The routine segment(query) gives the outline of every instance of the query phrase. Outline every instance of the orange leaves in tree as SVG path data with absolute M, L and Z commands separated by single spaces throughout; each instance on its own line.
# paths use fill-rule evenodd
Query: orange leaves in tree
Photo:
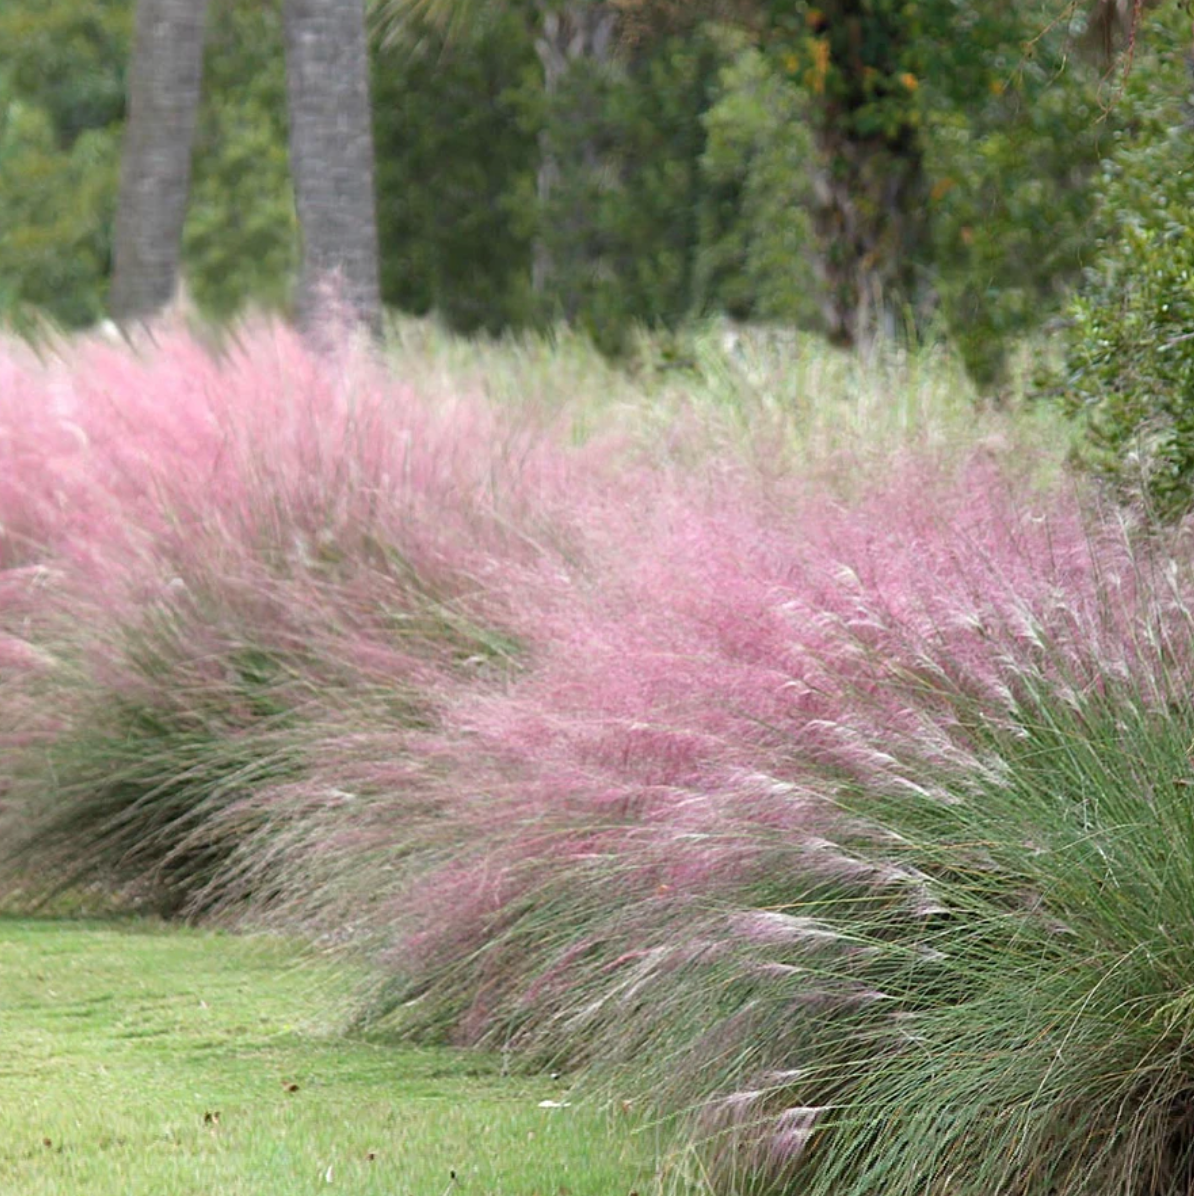
M 806 75 L 806 84 L 814 93 L 819 95 L 824 94 L 830 66 L 830 47 L 828 38 L 809 38 L 809 48 L 812 64 Z

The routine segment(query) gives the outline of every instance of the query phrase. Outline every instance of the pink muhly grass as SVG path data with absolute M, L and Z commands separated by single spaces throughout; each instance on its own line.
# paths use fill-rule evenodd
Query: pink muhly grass
M 659 1033 L 651 1008 L 687 1020 L 693 991 L 676 977 L 699 974 L 752 926 L 718 911 L 764 909 L 763 920 L 799 913 L 801 891 L 828 884 L 897 891 L 925 917 L 936 907 L 922 876 L 838 845 L 842 790 L 947 801 L 1000 780 L 1005 764 L 986 732 L 1031 724 L 1041 701 L 1080 706 L 1088 695 L 1127 685 L 1159 708 L 1190 680 L 1190 581 L 1181 546 L 1149 545 L 1111 514 L 1086 511 L 1073 493 L 1040 493 L 982 454 L 956 468 L 909 459 L 849 506 L 794 492 L 762 494 L 746 477 L 671 477 L 602 516 L 609 543 L 590 549 L 591 571 L 538 614 L 536 666 L 502 689 L 462 691 L 445 716 L 440 768 L 447 791 L 442 863 L 428 851 L 425 871 L 406 872 L 377 912 L 386 963 L 396 975 L 379 1008 L 405 1007 L 406 1022 L 485 1042 L 519 1041 L 560 1058 L 638 1058 L 636 1044 Z M 649 951 L 652 975 L 621 999 L 625 961 Z
M 553 632 L 541 664 L 501 694 L 467 694 L 450 723 L 468 729 L 461 774 L 474 798 L 462 810 L 469 853 L 402 890 L 392 965 L 404 980 L 387 999 L 418 998 L 404 1015 L 416 1024 L 452 1025 L 465 1040 L 515 1041 L 558 1060 L 624 1062 L 681 1104 L 749 1087 L 758 1076 L 819 1054 L 810 1026 L 900 1004 L 850 961 L 887 955 L 849 924 L 891 906 L 913 928 L 948 912 L 915 854 L 877 828 L 860 840 L 841 810 L 865 811 L 867 798 L 943 809 L 1025 784 L 1015 747 L 1058 728 L 1063 753 L 1100 752 L 1099 723 L 1114 714 L 1130 727 L 1186 708 L 1191 677 L 1191 578 L 1185 537 L 1151 540 L 1111 513 L 1084 510 L 1073 495 L 1024 492 L 983 459 L 954 475 L 896 474 L 853 507 L 804 501 L 788 511 L 690 503 L 688 521 L 639 516 L 640 542 L 608 569 Z M 823 1121 L 800 1118 L 853 1081 L 847 1073 L 823 1075 L 810 1099 L 785 1082 L 733 1139 L 729 1165 L 781 1175 L 801 1163 Z M 802 911 L 832 908 L 835 891 L 847 907 L 846 918 L 824 925 Z M 1007 825 L 1031 857 L 1033 826 Z M 1060 823 L 1069 795 L 1051 790 L 1040 798 L 1058 803 Z
M 64 871 L 165 888 L 173 909 L 279 920 L 367 950 L 380 969 L 369 1017 L 399 1010 L 403 1026 L 564 1060 L 628 1065 L 665 1100 L 699 1109 L 694 1123 L 729 1140 L 735 1165 L 783 1174 L 811 1152 L 851 1078 L 793 1079 L 818 1047 L 817 1026 L 836 1017 L 885 1027 L 903 974 L 847 916 L 927 927 L 945 911 L 933 865 L 865 809 L 948 812 L 1011 790 L 1036 737 L 1060 725 L 1077 735 L 1103 707 L 1145 718 L 1185 702 L 1191 678 L 1191 582 L 1186 541 L 1155 539 L 1061 486 L 1045 490 L 984 450 L 958 462 L 910 452 L 847 503 L 730 455 L 672 452 L 654 461 L 597 445 L 576 450 L 469 397 L 417 396 L 352 349 L 314 358 L 284 329 L 260 328 L 218 357 L 175 332 L 139 353 L 91 344 L 44 364 L 5 348 L 0 363 L 32 417 L 0 402 L 0 453 L 11 468 L 0 508 L 0 713 L 22 738 L 0 788 L 8 818 L 37 832 L 16 841 Z
M 553 495 L 569 491 L 574 468 L 533 425 L 518 426 L 470 399 L 424 400 L 385 376 L 367 355 L 348 347 L 317 359 L 281 327 L 261 327 L 216 356 L 184 333 L 167 330 L 139 351 L 86 341 L 42 362 L 6 345 L 0 361 L 20 382 L 0 400 L 0 450 L 9 466 L 0 509 L 0 624 L 7 672 L 55 655 L 66 661 L 44 743 L 22 761 L 24 801 L 61 876 L 105 871 L 160 878 L 168 864 L 184 902 L 221 903 L 224 883 L 245 898 L 252 842 L 272 861 L 286 855 L 266 832 L 277 825 L 296 844 L 300 822 L 326 830 L 320 794 L 335 808 L 342 785 L 320 783 L 296 800 L 321 737 L 343 745 L 356 718 L 366 740 L 378 722 L 401 735 L 426 734 L 448 694 L 512 667 L 522 651 L 504 590 L 543 555 Z M 221 872 L 224 844 L 238 844 L 235 874 Z M 0 701 L 17 701 L 21 691 L 1 674 Z M 53 772 L 37 771 L 40 752 Z

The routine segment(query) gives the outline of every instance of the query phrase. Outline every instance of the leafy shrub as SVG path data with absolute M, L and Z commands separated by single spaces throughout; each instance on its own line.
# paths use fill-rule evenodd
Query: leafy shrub
M 1017 339 L 1034 333 L 1059 312 L 1091 251 L 1091 230 L 1101 158 L 1110 150 L 1122 112 L 1101 113 L 1094 72 L 1080 60 L 1067 60 L 1068 44 L 1054 31 L 1038 45 L 1034 57 L 1015 66 L 1004 49 L 984 65 L 989 92 L 964 106 L 930 86 L 925 166 L 930 177 L 931 251 L 926 265 L 934 285 L 943 320 L 975 383 L 988 391 L 1006 386 L 1007 355 Z
M 467 31 L 455 25 L 448 35 L 412 21 L 395 43 L 374 52 L 373 89 L 382 291 L 386 303 L 419 315 L 433 310 L 454 330 L 495 332 L 528 324 L 534 315 L 530 284 L 531 241 L 534 231 L 534 181 L 537 130 L 524 121 L 518 92 L 538 71 L 532 39 L 524 15 L 515 8 L 487 14 L 480 29 Z
M 1067 408 L 1085 419 L 1086 445 L 1080 459 L 1126 494 L 1143 495 L 1159 516 L 1172 517 L 1185 513 L 1194 497 L 1194 319 L 1194 222 L 1190 215 L 1186 182 L 1194 161 L 1194 140 L 1183 95 L 1188 88 L 1185 31 L 1174 20 L 1155 22 L 1140 33 L 1141 59 L 1134 70 L 1124 102 L 1133 118 L 1128 128 L 1116 136 L 1116 148 L 1105 168 L 1101 188 L 1103 234 L 1099 252 L 1071 308 L 1065 339 L 1065 364 L 1060 386 Z
M 25 323 L 34 307 L 71 326 L 93 323 L 102 314 L 111 255 L 111 229 L 118 187 L 119 135 L 124 109 L 124 61 L 132 23 L 131 7 L 116 0 L 103 0 L 87 9 L 57 0 L 44 5 L 8 4 L 0 15 L 0 47 L 19 47 L 18 54 L 0 52 L 0 171 L 7 181 L 0 195 L 0 226 L 6 230 L 0 248 L 0 315 Z
M 726 311 L 736 319 L 755 319 L 815 329 L 820 318 L 809 207 L 812 199 L 814 149 L 799 91 L 782 78 L 762 50 L 745 46 L 720 70 L 710 106 L 701 117 L 707 137 L 701 163 L 705 192 L 701 215 L 702 232 L 696 270 L 702 308 Z

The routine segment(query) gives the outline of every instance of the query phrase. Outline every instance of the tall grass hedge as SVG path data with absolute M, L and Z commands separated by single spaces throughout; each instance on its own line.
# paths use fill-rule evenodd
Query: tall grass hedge
M 1156 530 L 1037 463 L 1018 424 L 930 425 L 884 452 L 799 437 L 799 415 L 692 394 L 635 421 L 621 405 L 493 401 L 400 354 L 388 362 L 344 339 L 316 355 L 280 327 L 247 328 L 216 352 L 168 325 L 134 347 L 80 341 L 37 355 L 9 341 L 0 346 L 0 808 L 5 892 L 14 903 L 90 887 L 169 914 L 296 928 L 372 962 L 360 1019 L 586 1072 L 678 1119 L 692 1144 L 691 1165 L 720 1191 L 1178 1195 L 1192 1183 L 1189 908 L 1194 882 L 1191 568 L 1185 529 Z M 713 385 L 749 388 L 752 357 L 733 353 Z

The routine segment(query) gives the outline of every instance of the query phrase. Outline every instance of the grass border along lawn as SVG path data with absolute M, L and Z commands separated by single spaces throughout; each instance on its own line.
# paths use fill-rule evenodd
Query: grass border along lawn
M 573 1106 L 551 1080 L 502 1076 L 499 1060 L 473 1053 L 382 1044 L 339 1036 L 334 973 L 275 941 L 131 922 L 0 920 L 0 1194 L 6 1196 L 270 1196 L 339 1192 L 393 1196 L 482 1196 L 627 1196 L 652 1184 L 654 1144 L 620 1116 L 580 1102 Z

